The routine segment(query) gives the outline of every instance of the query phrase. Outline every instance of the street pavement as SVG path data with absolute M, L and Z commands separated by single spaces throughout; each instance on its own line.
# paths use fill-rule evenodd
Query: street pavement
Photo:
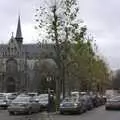
M 106 111 L 104 107 L 104 106 L 97 108 L 92 110 L 80 115 L 61 115 L 63 116 L 59 115 L 56 115 L 52 118 L 55 120 L 120 120 L 120 111 Z
M 40 114 L 24 115 L 9 115 L 8 111 L 6 110 L 0 110 L 0 120 L 40 120 L 38 119 L 40 115 Z
M 33 114 L 29 116 L 30 115 L 19 115 L 9 116 L 9 112 L 8 114 L 7 110 L 0 110 L 0 120 L 119 120 L 120 118 L 120 111 L 107 111 L 103 108 L 105 107 L 103 105 L 102 107 L 96 108 L 90 111 L 87 111 L 86 113 L 79 115 L 80 114 L 68 115 L 63 115 L 52 113 L 50 113 L 50 117 L 47 116 L 49 115 L 45 112 Z

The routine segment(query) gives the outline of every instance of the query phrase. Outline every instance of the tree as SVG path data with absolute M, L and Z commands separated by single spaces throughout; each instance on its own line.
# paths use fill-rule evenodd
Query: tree
M 47 88 L 52 88 L 50 89 L 55 90 L 55 85 L 56 81 L 55 83 L 56 70 L 56 66 L 55 62 L 51 59 L 45 58 L 44 60 L 42 57 L 42 59 L 36 62 L 34 67 L 35 75 L 33 83 L 34 89 L 39 89 L 43 91 L 49 89 Z M 48 78 L 50 78 L 50 81 L 48 81 Z
M 41 31 L 39 32 L 44 31 L 44 39 L 46 39 L 52 41 L 55 45 L 55 50 L 56 56 L 54 60 L 55 60 L 59 71 L 58 77 L 56 81 L 56 92 L 57 104 L 57 108 L 59 108 L 60 96 L 61 89 L 59 88 L 62 88 L 62 92 L 65 93 L 64 85 L 69 84 L 68 88 L 72 89 L 76 88 L 85 90 L 87 89 L 91 90 L 92 88 L 93 83 L 97 84 L 97 77 L 94 73 L 95 69 L 99 69 L 103 70 L 105 67 L 107 71 L 107 69 L 105 65 L 101 62 L 98 60 L 96 60 L 96 53 L 95 53 L 92 39 L 88 39 L 86 33 L 87 35 L 87 30 L 86 26 L 83 25 L 81 20 L 79 20 L 77 16 L 78 16 L 79 9 L 77 5 L 77 0 L 57 0 L 52 1 L 54 0 L 48 2 L 46 6 L 44 8 L 40 6 L 40 8 L 36 10 L 37 12 L 35 16 L 36 16 L 36 20 L 38 24 L 37 23 L 36 29 L 40 30 Z M 101 72 L 97 72 L 99 76 L 104 74 Z M 73 81 L 74 78 L 74 83 Z M 101 83 L 103 82 L 98 82 Z
M 119 91 L 120 87 L 120 70 L 117 70 L 115 76 L 113 78 L 113 87 L 114 89 L 118 89 Z
M 50 5 L 47 4 L 47 7 L 43 8 L 44 7 L 40 7 L 40 9 L 37 9 L 37 13 L 35 16 L 37 17 L 36 21 L 38 22 L 38 26 L 36 28 L 44 30 L 47 33 L 46 38 L 54 42 L 55 44 L 56 58 L 56 62 L 58 67 L 59 73 L 59 77 L 57 81 L 56 82 L 56 95 L 58 99 L 57 101 L 57 105 L 59 105 L 60 90 L 59 87 L 60 83 L 62 83 L 62 85 L 64 85 L 65 77 L 65 65 L 67 57 L 67 53 L 69 50 L 69 43 L 74 40 L 73 39 L 76 31 L 80 29 L 82 30 L 81 27 L 81 21 L 78 22 L 76 18 L 77 18 L 77 14 L 79 10 L 77 6 L 77 4 L 76 0 L 54 0 L 54 2 L 52 2 L 53 0 L 48 3 L 53 3 L 52 5 L 48 4 Z M 63 86 L 62 88 L 62 92 L 65 93 L 64 88 Z M 43 20 L 44 18 L 44 22 Z M 81 34 L 82 35 L 82 31 Z M 84 36 L 80 36 L 82 37 Z
M 75 83 L 77 84 L 73 87 L 84 91 L 87 90 L 97 91 L 103 92 L 110 82 L 109 80 L 110 72 L 109 74 L 109 69 L 105 61 L 99 56 L 97 54 L 95 50 L 96 46 L 94 46 L 94 44 L 93 40 L 89 38 L 89 39 L 85 37 L 86 32 L 86 28 L 83 33 L 84 33 L 84 37 L 81 38 L 80 36 L 81 36 L 79 32 L 77 33 L 76 34 L 75 40 L 76 42 L 72 48 L 71 56 L 71 60 L 74 61 L 74 66 L 72 63 L 72 65 L 68 67 L 68 71 L 70 76 L 69 79 L 69 84 L 73 85 L 72 79 L 71 81 L 70 78 L 74 79 L 74 85 Z

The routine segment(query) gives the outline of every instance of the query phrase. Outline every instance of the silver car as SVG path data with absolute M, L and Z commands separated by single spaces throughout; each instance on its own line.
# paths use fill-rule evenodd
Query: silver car
M 8 108 L 8 111 L 10 115 L 16 114 L 19 113 L 24 113 L 31 114 L 35 112 L 39 112 L 40 110 L 40 106 L 38 102 L 36 101 L 34 101 L 36 100 L 29 96 L 25 96 L 23 97 L 18 97 L 14 100 L 13 100 L 11 104 Z
M 48 94 L 40 94 L 39 96 L 35 97 L 36 101 L 38 101 L 38 102 L 40 106 L 41 110 L 47 109 L 48 105 Z
M 105 105 L 105 109 L 107 110 L 114 109 L 119 109 L 120 111 L 120 96 L 115 96 L 117 97 L 114 97 L 110 99 L 108 99 Z
M 2 94 L 0 94 L 0 107 L 7 108 L 9 104 L 8 97 L 6 95 Z

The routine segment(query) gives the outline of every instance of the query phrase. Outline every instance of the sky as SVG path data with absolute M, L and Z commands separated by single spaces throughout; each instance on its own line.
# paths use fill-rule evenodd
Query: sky
M 80 15 L 80 19 L 82 19 L 87 26 L 89 32 L 94 38 L 95 39 L 98 46 L 99 53 L 104 57 L 106 61 L 112 69 L 116 69 L 120 68 L 120 57 L 119 53 L 120 47 L 120 8 L 120 1 L 118 0 L 79 0 Z M 14 37 L 16 33 L 16 32 L 18 17 L 19 14 L 21 17 L 21 22 L 22 32 L 24 39 L 24 43 L 33 43 L 37 42 L 38 38 L 38 35 L 36 30 L 34 29 L 35 23 L 34 17 L 35 13 L 35 9 L 41 4 L 40 0 L 0 0 L 0 43 L 8 43 L 9 40 L 11 36 L 12 32 L 14 32 Z

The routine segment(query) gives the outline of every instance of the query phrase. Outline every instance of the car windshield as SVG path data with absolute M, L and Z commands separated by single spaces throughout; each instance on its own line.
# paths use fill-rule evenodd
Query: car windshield
M 14 100 L 13 101 L 12 103 L 28 103 L 30 101 L 30 97 L 19 97 Z
M 11 95 L 7 97 L 9 98 L 8 99 L 12 100 L 16 98 L 16 96 L 15 95 Z
M 75 97 L 68 97 L 64 99 L 63 102 L 76 102 L 77 100 L 77 98 Z
M 70 96 L 74 97 L 78 97 L 80 95 L 75 93 Z
M 48 94 L 41 94 L 39 97 L 39 99 L 47 99 L 48 98 Z
M 44 99 L 40 99 L 40 101 L 48 101 L 48 98 L 42 98 Z

